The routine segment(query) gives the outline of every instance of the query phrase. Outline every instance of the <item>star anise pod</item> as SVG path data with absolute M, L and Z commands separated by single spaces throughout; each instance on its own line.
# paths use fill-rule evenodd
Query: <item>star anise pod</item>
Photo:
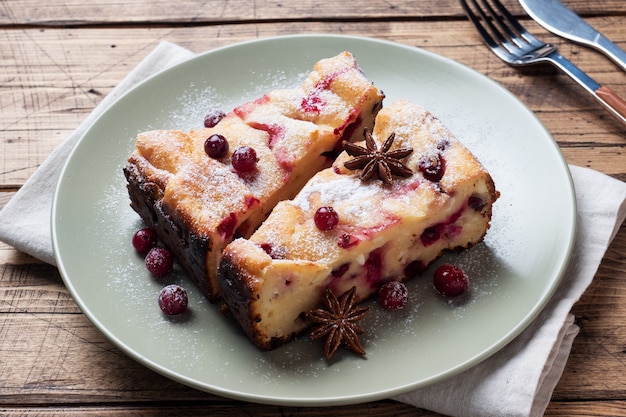
M 341 345 L 354 352 L 361 355 L 367 354 L 362 347 L 358 335 L 364 331 L 356 322 L 362 319 L 369 311 L 369 307 L 357 307 L 356 292 L 356 287 L 353 287 L 337 298 L 331 290 L 327 287 L 325 290 L 322 301 L 323 308 L 310 311 L 307 316 L 312 322 L 316 324 L 310 332 L 310 337 L 315 340 L 325 337 L 324 350 L 324 355 L 327 360 L 330 359 Z
M 360 180 L 366 181 L 370 179 L 375 175 L 385 184 L 392 184 L 393 180 L 393 175 L 407 177 L 412 174 L 412 170 L 403 164 L 400 160 L 411 154 L 414 150 L 409 147 L 389 151 L 395 139 L 395 133 L 391 133 L 379 150 L 368 129 L 364 129 L 366 148 L 349 142 L 344 141 L 343 146 L 347 153 L 354 158 L 344 163 L 345 168 L 352 170 L 361 169 Z

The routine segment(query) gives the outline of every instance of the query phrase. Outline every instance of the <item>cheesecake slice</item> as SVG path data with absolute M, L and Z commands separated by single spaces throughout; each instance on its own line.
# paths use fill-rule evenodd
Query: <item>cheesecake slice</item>
M 192 131 L 158 130 L 141 133 L 136 140 L 136 147 L 124 169 L 132 207 L 142 218 L 147 225 L 155 229 L 160 239 L 207 297 L 213 301 L 219 299 L 220 293 L 217 281 L 217 269 L 223 248 L 236 236 L 249 237 L 279 201 L 292 198 L 313 175 L 331 164 L 343 141 L 354 141 L 364 127 L 371 127 L 375 117 L 382 105 L 383 93 L 367 79 L 352 54 L 345 52 L 334 57 L 320 60 L 298 88 L 271 91 L 258 99 L 235 108 L 212 127 Z M 226 154 L 211 158 L 205 150 L 205 140 L 216 135 L 228 145 Z M 248 155 L 253 162 L 245 170 L 233 161 L 233 154 L 241 149 L 253 149 Z
M 404 281 L 417 275 L 445 252 L 466 249 L 482 241 L 490 225 L 493 204 L 499 196 L 490 175 L 476 158 L 451 133 L 441 122 L 421 106 L 400 99 L 379 112 L 368 143 L 360 143 L 339 155 L 332 167 L 318 172 L 293 199 L 279 202 L 271 214 L 250 237 L 236 239 L 225 248 L 220 264 L 218 280 L 226 305 L 249 338 L 261 349 L 270 350 L 287 342 L 307 328 L 306 313 L 319 305 L 326 287 L 338 296 L 355 287 L 358 300 L 364 300 L 376 293 L 382 284 L 391 280 Z

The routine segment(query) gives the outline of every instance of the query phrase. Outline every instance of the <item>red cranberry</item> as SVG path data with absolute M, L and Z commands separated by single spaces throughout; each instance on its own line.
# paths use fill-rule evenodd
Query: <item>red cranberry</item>
M 204 126 L 207 128 L 211 128 L 215 126 L 225 117 L 225 113 L 223 111 L 219 110 L 213 109 L 206 114 L 204 118 Z
M 136 231 L 133 235 L 132 240 L 132 244 L 136 251 L 142 254 L 146 254 L 153 248 L 157 245 L 158 238 L 156 232 L 151 228 L 143 228 Z
M 283 249 L 274 247 L 272 244 L 268 243 L 263 243 L 259 246 L 273 259 L 285 259 L 285 251 L 283 247 Z
M 424 246 L 429 246 L 434 243 L 441 238 L 443 226 L 439 224 L 425 229 L 419 238 Z
M 148 253 L 145 258 L 145 263 L 147 268 L 153 276 L 157 277 L 161 277 L 167 275 L 173 268 L 174 259 L 171 253 L 167 249 L 159 247 L 153 247 Z
M 173 284 L 165 287 L 160 291 L 158 298 L 158 303 L 161 310 L 168 315 L 177 315 L 186 311 L 188 304 L 188 296 L 186 291 L 183 287 Z
M 204 144 L 204 149 L 208 156 L 215 159 L 221 158 L 225 156 L 229 150 L 229 146 L 228 142 L 225 137 L 219 134 L 214 134 L 207 138 Z
M 366 272 L 366 276 L 367 280 L 371 283 L 377 283 L 381 281 L 383 269 L 383 258 L 382 247 L 371 252 L 368 256 L 365 262 L 364 267 Z
M 390 281 L 381 286 L 378 295 L 378 301 L 386 310 L 398 310 L 404 308 L 408 301 L 408 291 L 406 285 L 397 281 Z
M 260 246 L 267 254 L 271 256 L 272 252 L 272 245 L 269 243 L 264 243 L 260 244 Z
M 461 295 L 467 290 L 468 284 L 468 277 L 464 270 L 451 264 L 443 264 L 436 269 L 433 278 L 433 286 L 440 294 L 446 297 L 455 297 Z
M 439 153 L 435 155 L 425 156 L 419 161 L 418 166 L 419 170 L 421 171 L 425 178 L 433 182 L 437 182 L 441 180 L 445 172 L 445 161 Z
M 256 152 L 254 149 L 248 146 L 242 146 L 235 150 L 232 156 L 232 165 L 234 169 L 240 172 L 250 172 L 255 170 L 258 160 Z
M 471 196 L 468 201 L 468 205 L 473 209 L 477 211 L 478 211 L 482 210 L 485 206 L 486 204 L 481 197 L 477 196 Z
M 225 218 L 222 221 L 217 227 L 217 231 L 223 239 L 230 238 L 234 233 L 237 225 L 238 219 L 236 213 L 229 213 L 229 215 Z
M 342 249 L 347 249 L 358 244 L 360 240 L 356 237 L 346 233 L 344 233 L 339 237 L 337 242 L 339 247 L 344 248 Z
M 319 208 L 316 212 L 314 216 L 314 220 L 315 224 L 318 229 L 323 231 L 327 231 L 331 230 L 336 227 L 339 221 L 339 217 L 336 211 L 332 207 L 328 206 L 324 206 Z

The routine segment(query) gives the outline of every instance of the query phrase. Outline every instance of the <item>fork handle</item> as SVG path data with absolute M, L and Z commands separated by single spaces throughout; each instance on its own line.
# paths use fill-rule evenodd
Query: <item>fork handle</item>
M 598 101 L 610 110 L 617 117 L 623 122 L 626 123 L 626 102 L 614 92 L 606 86 L 600 86 L 594 93 Z
M 609 111 L 613 116 L 626 125 L 626 102 L 608 87 L 601 85 L 570 61 L 556 51 L 554 51 L 541 58 L 551 63 L 560 69 L 593 95 L 595 99 Z

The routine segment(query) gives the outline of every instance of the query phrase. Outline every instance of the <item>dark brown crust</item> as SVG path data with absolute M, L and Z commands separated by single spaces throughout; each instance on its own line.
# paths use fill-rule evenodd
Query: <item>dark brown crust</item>
M 220 261 L 220 265 L 218 269 L 218 280 L 222 297 L 228 307 L 229 312 L 240 325 L 245 334 L 249 337 L 258 348 L 264 350 L 272 350 L 283 345 L 291 340 L 293 335 L 284 336 L 280 338 L 272 337 L 268 339 L 265 335 L 259 333 L 258 328 L 255 327 L 255 323 L 260 319 L 254 312 L 254 305 L 253 296 L 255 292 L 252 284 L 254 277 L 249 274 L 244 270 L 238 267 L 236 262 L 230 253 L 225 252 Z
M 218 298 L 216 289 L 212 288 L 207 277 L 206 262 L 206 255 L 211 249 L 211 243 L 208 237 L 199 236 L 191 232 L 178 216 L 174 215 L 161 201 L 163 190 L 154 182 L 148 181 L 137 166 L 131 163 L 124 167 L 123 171 L 127 180 L 127 187 L 132 207 L 140 216 L 146 225 L 154 229 L 162 243 L 173 253 L 178 262 L 198 287 L 214 303 Z

